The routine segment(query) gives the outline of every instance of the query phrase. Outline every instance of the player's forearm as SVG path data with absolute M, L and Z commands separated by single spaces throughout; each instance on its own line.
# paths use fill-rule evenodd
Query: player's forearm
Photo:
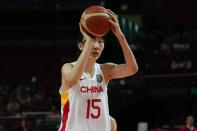
M 76 62 L 76 63 L 72 69 L 71 73 L 69 74 L 71 74 L 70 79 L 78 81 L 80 78 L 82 74 L 83 73 L 88 61 L 88 57 L 90 54 L 91 50 L 93 46 L 93 44 L 91 43 L 85 43 L 85 44 L 84 48 L 79 57 L 77 61 Z
M 125 38 L 124 34 L 120 33 L 122 34 L 117 35 L 117 37 L 119 41 L 122 48 L 126 64 L 127 70 L 133 74 L 137 72 L 138 70 L 138 66 L 133 53 L 127 42 L 126 38 Z

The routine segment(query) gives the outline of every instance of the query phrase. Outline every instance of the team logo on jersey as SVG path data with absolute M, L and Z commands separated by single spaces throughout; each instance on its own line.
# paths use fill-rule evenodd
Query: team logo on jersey
M 96 75 L 97 82 L 99 83 L 103 81 L 103 79 L 102 75 Z

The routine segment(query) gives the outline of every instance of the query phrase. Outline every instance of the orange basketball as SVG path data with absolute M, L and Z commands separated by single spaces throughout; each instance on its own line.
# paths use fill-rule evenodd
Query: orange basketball
M 107 9 L 103 8 L 105 7 L 99 6 L 91 6 L 85 10 L 82 15 L 81 18 L 80 22 L 81 22 L 83 29 L 85 29 L 86 32 L 94 36 L 103 36 L 107 34 L 109 32 L 111 25 L 109 22 L 110 16 L 106 13 L 108 13 Z

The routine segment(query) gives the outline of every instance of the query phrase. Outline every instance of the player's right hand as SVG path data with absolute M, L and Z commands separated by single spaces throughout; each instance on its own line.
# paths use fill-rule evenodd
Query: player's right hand
M 83 30 L 81 23 L 79 23 L 80 31 L 83 36 L 86 42 L 87 41 L 89 43 L 93 43 L 94 44 L 97 40 L 98 42 L 98 38 L 96 37 L 92 37 L 88 34 L 87 34 L 85 30 L 84 32 L 84 28 Z

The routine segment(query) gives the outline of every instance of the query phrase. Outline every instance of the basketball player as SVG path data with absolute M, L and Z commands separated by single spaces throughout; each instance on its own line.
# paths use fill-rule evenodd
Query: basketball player
M 138 68 L 136 61 L 123 33 L 122 33 L 120 28 L 119 23 L 114 13 L 110 10 L 108 10 L 108 13 L 111 17 L 113 19 L 108 21 L 111 23 L 111 29 L 113 33 L 116 37 L 120 43 L 124 56 L 126 64 L 117 64 L 111 63 L 99 64 L 95 62 L 100 56 L 102 52 L 104 47 L 104 43 L 103 39 L 99 37 L 95 38 L 90 37 L 82 28 L 80 23 L 80 30 L 85 40 L 78 44 L 78 46 L 81 51 L 80 55 L 76 62 L 64 64 L 62 68 L 62 85 L 60 89 L 61 101 L 61 107 L 62 119 L 59 131 L 106 131 L 117 130 L 112 128 L 110 123 L 114 123 L 113 119 L 110 120 L 108 104 L 107 87 L 110 80 L 117 78 L 121 78 L 129 76 L 134 74 L 137 72 Z

